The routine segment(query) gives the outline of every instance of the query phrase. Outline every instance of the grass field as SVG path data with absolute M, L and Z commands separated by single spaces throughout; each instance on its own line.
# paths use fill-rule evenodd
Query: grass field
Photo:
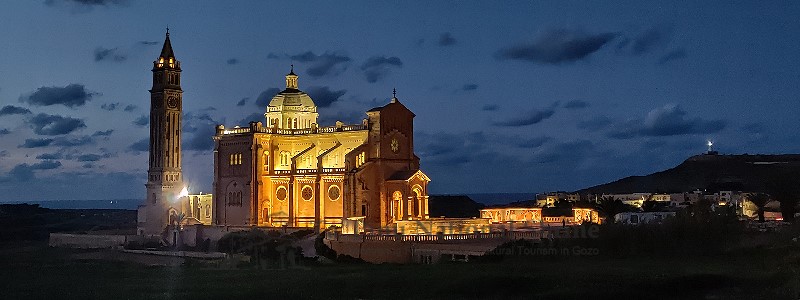
M 448 263 L 434 265 L 377 265 L 355 264 L 305 265 L 287 270 L 217 269 L 191 264 L 175 267 L 151 267 L 129 263 L 94 260 L 79 260 L 72 258 L 79 250 L 49 248 L 41 242 L 19 242 L 0 246 L 0 299 L 465 299 L 611 299 L 797 299 L 798 284 L 797 261 L 789 258 L 798 256 L 799 248 L 763 249 L 712 257 L 630 258 L 623 260 L 599 256 L 589 257 L 513 257 L 494 262 Z

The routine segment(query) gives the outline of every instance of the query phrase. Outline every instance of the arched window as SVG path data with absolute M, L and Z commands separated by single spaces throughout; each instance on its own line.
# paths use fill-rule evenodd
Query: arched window
M 298 122 L 297 118 L 294 118 L 293 121 L 293 128 L 296 129 L 298 128 Z
M 402 193 L 399 191 L 395 191 L 392 196 L 391 209 L 391 216 L 397 220 L 399 220 L 402 216 L 402 207 L 401 209 L 402 201 Z
M 413 189 L 415 201 L 413 201 L 414 203 L 414 212 L 417 216 L 421 217 L 423 214 L 423 203 L 424 199 L 421 187 L 417 185 L 415 185 Z

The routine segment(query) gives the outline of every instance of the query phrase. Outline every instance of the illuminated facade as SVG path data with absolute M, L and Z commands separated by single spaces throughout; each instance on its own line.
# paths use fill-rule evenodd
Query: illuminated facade
M 480 218 L 488 219 L 493 223 L 529 223 L 533 224 L 550 223 L 559 223 L 580 224 L 585 222 L 602 223 L 602 221 L 597 210 L 588 208 L 572 208 L 572 213 L 568 215 L 564 215 L 548 216 L 543 213 L 543 208 L 488 208 L 480 210 Z
M 274 96 L 266 108 L 263 122 L 252 122 L 246 127 L 227 128 L 219 124 L 214 137 L 214 187 L 213 224 L 221 225 L 276 226 L 325 228 L 331 225 L 341 225 L 344 218 L 358 219 L 363 217 L 364 226 L 371 228 L 383 227 L 401 220 L 428 220 L 428 178 L 419 168 L 419 159 L 413 152 L 413 114 L 394 96 L 388 104 L 366 111 L 367 117 L 361 124 L 348 125 L 338 122 L 333 126 L 322 127 L 318 125 L 317 107 L 310 96 L 298 89 L 298 76 L 292 71 L 286 77 L 286 89 Z

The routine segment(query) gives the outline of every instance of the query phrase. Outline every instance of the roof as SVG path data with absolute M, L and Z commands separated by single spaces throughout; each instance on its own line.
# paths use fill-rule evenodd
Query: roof
M 169 33 L 167 30 L 165 41 L 161 52 L 160 57 L 167 58 L 175 58 L 175 56 L 171 45 Z
M 273 97 L 268 106 L 274 107 L 287 106 L 305 106 L 314 111 L 316 111 L 316 106 L 312 99 L 305 93 L 301 91 L 294 89 L 286 89 Z
M 398 171 L 391 175 L 387 180 L 408 180 L 412 178 L 418 174 L 421 176 L 423 180 L 430 181 L 430 180 L 421 170 L 417 169 L 416 170 Z
M 368 112 L 372 112 L 381 111 L 390 107 L 397 106 L 401 107 L 405 110 L 409 112 L 413 115 L 415 115 L 404 105 L 396 98 L 392 98 L 392 100 L 387 104 L 383 106 L 373 108 L 367 111 Z

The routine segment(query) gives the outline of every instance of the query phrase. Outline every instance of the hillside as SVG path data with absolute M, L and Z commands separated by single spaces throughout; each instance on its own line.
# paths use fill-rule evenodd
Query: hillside
M 136 230 L 136 211 L 132 210 L 106 209 L 53 209 L 43 208 L 36 204 L 0 204 L 0 242 L 24 240 L 46 240 L 51 232 L 59 232 L 82 233 L 88 232 L 122 234 L 134 234 Z
M 432 217 L 466 218 L 478 217 L 480 214 L 480 209 L 484 208 L 483 204 L 473 201 L 470 197 L 463 195 L 431 195 L 429 198 L 429 215 Z
M 691 191 L 697 189 L 710 191 L 729 190 L 752 191 L 767 191 L 767 182 L 781 177 L 800 178 L 800 154 L 768 155 L 708 155 L 704 154 L 691 157 L 676 167 L 663 171 L 644 176 L 631 176 L 613 182 L 595 186 L 578 191 L 582 193 L 619 193 L 652 192 L 671 193 Z

